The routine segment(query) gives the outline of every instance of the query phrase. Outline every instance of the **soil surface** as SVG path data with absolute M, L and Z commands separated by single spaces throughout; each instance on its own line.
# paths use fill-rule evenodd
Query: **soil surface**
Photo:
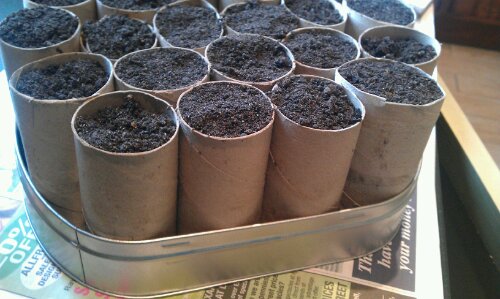
M 198 86 L 188 93 L 184 95 L 182 99 L 179 103 L 179 113 L 189 126 L 207 135 L 226 138 L 231 138 L 245 136 L 259 131 L 266 127 L 271 121 L 273 112 L 272 106 L 268 98 L 257 89 L 247 86 L 225 82 L 218 82 Z
M 266 5 L 253 2 L 249 2 L 244 4 L 233 6 L 225 11 L 224 20 L 227 26 L 240 33 L 250 33 L 263 35 L 277 39 L 281 39 L 289 32 L 299 27 L 300 19 L 293 14 L 282 5 Z
M 349 99 L 346 92 L 343 87 L 327 79 L 306 77 L 297 75 L 285 78 L 279 82 L 270 93 L 270 97 L 272 101 L 286 117 L 304 126 L 316 129 L 331 130 L 337 130 L 346 128 L 361 121 L 362 114 L 360 110 L 355 108 Z
M 20 92 L 36 99 L 55 99 L 62 100 L 87 97 L 92 95 L 104 86 L 108 80 L 110 75 L 106 71 L 99 63 L 94 61 L 81 59 L 72 61 L 57 65 L 51 65 L 47 67 L 24 72 L 19 78 L 16 84 L 16 89 Z
M 133 153 L 149 151 L 159 147 L 169 141 L 175 133 L 176 129 L 176 124 L 167 113 L 154 113 L 143 109 L 140 103 L 134 100 L 132 93 L 124 96 L 125 101 L 120 107 L 109 107 L 99 111 L 92 117 L 77 117 L 75 124 L 75 129 L 80 137 L 93 146 L 106 151 L 122 153 Z
M 257 35 L 235 35 L 222 38 L 214 42 L 207 53 L 207 57 L 213 68 L 230 77 L 241 81 L 252 82 L 265 82 L 274 80 L 284 75 L 290 71 L 292 67 L 292 61 L 287 55 L 285 48 L 277 42 Z
M 201 55 L 189 50 L 174 48 L 156 48 L 154 49 L 131 54 L 118 62 L 115 66 L 115 71 L 119 78 L 125 82 L 135 87 L 150 90 L 162 90 L 177 89 L 182 87 L 186 87 L 202 80 L 208 73 L 208 65 Z
M 339 68 L 340 75 L 349 82 L 362 91 L 382 97 L 391 102 L 416 105 L 424 105 L 435 101 L 441 98 L 443 94 L 436 82 L 423 74 L 413 67 L 400 62 L 369 60 L 357 60 Z
M 45 5 L 52 6 L 66 6 L 78 4 L 83 2 L 87 0 L 30 0 L 33 2 Z
M 156 37 L 150 28 L 146 23 L 120 15 L 110 15 L 96 22 L 86 22 L 83 28 L 83 35 L 91 52 L 101 54 L 112 59 L 117 59 L 129 53 L 139 50 L 151 48 L 154 44 Z
M 146 10 L 157 9 L 168 4 L 175 2 L 177 0 L 100 0 L 102 4 L 110 7 L 122 9 L 135 10 Z
M 347 37 L 341 36 L 337 33 L 324 30 L 313 30 L 304 30 L 300 32 L 295 32 L 289 35 L 286 41 L 283 42 L 292 52 L 296 60 L 306 65 L 319 68 L 334 68 L 356 58 L 358 51 L 356 45 L 350 40 Z
M 374 57 L 390 59 L 410 64 L 414 64 L 421 63 L 432 60 L 437 54 L 433 46 L 428 45 L 424 45 L 416 40 L 408 38 L 402 39 L 392 39 L 388 36 L 383 37 L 377 37 L 363 38 L 361 42 L 364 50 Z
M 175 46 L 194 49 L 195 48 L 201 48 L 206 46 L 212 41 L 219 38 L 223 29 L 221 21 L 219 21 L 215 12 L 205 7 L 197 7 L 185 5 L 171 6 L 157 14 L 156 21 L 156 25 L 161 35 L 171 44 Z
M 5 20 L 0 23 L 0 38 L 4 41 L 12 45 L 23 48 L 36 48 L 45 47 L 57 44 L 70 38 L 78 28 L 79 22 L 78 18 L 63 10 L 52 8 L 46 6 L 42 6 L 32 9 L 22 9 L 8 16 Z
M 286 0 L 285 5 L 294 13 L 300 17 L 311 22 L 322 25 L 331 25 L 340 23 L 344 20 L 342 16 L 328 0 Z
M 401 25 L 408 25 L 414 21 L 414 16 L 410 8 L 409 8 L 403 4 L 398 0 L 372 0 L 368 1 L 364 0 L 347 0 L 348 7 L 373 19 L 389 23 Z

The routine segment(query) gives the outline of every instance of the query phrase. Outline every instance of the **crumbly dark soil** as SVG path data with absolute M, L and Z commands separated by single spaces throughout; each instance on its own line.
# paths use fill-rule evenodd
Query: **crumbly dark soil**
M 300 17 L 311 22 L 322 25 L 331 25 L 340 23 L 344 20 L 342 16 L 329 1 L 325 0 L 286 0 L 285 4 L 291 11 Z
M 360 90 L 382 97 L 391 102 L 418 105 L 424 105 L 435 101 L 442 97 L 443 95 L 436 82 L 424 75 L 416 69 L 401 62 L 369 60 L 359 60 L 350 63 L 339 68 L 340 75 Z
M 172 48 L 157 48 L 154 49 L 131 54 L 123 59 L 115 65 L 115 71 L 118 77 L 127 83 L 135 87 L 150 90 L 164 90 L 175 89 L 188 86 L 202 80 L 208 73 L 208 67 L 206 61 L 198 54 L 188 50 Z
M 90 144 L 100 149 L 111 152 L 126 153 L 133 153 L 149 151 L 159 147 L 169 141 L 175 133 L 176 125 L 167 113 L 154 113 L 143 109 L 140 103 L 134 100 L 132 93 L 124 96 L 125 101 L 121 106 L 115 107 L 109 107 L 98 111 L 96 115 L 91 117 L 77 117 L 75 124 L 75 129 L 80 137 Z
M 364 0 L 347 0 L 348 7 L 352 9 L 376 20 L 394 24 L 403 25 L 408 25 L 414 21 L 414 16 L 410 8 L 409 8 L 403 4 L 398 0 L 372 0 L 368 1 Z
M 284 43 L 292 52 L 296 60 L 306 65 L 319 68 L 334 68 L 356 58 L 358 51 L 355 44 L 347 38 L 335 33 L 324 30 L 318 30 L 312 29 L 293 33 L 289 35 L 287 39 Z
M 32 9 L 22 9 L 8 16 L 0 25 L 0 38 L 4 41 L 12 45 L 23 48 L 37 48 L 49 46 L 59 43 L 68 39 L 74 34 L 78 27 L 79 22 L 77 17 L 73 16 L 64 10 L 51 8 L 46 6 L 43 6 Z
M 50 6 L 66 6 L 78 4 L 83 2 L 87 0 L 30 0 L 32 1 L 36 3 L 37 3 Z
M 175 2 L 177 0 L 100 0 L 102 4 L 110 7 L 122 9 L 135 10 L 146 10 L 157 9 L 168 4 Z
M 217 82 L 219 83 L 204 84 L 197 87 L 185 95 L 179 103 L 179 110 L 182 117 L 191 127 L 205 134 L 218 137 L 231 138 L 245 136 L 259 131 L 266 127 L 272 119 L 272 107 L 268 98 L 255 88 L 226 82 Z
M 315 78 L 300 76 L 292 76 L 279 81 L 270 93 L 270 97 L 272 101 L 285 116 L 301 125 L 315 129 L 332 130 L 344 129 L 361 121 L 362 114 L 360 110 L 355 108 L 348 98 L 347 94 L 343 87 L 329 80 L 319 78 Z
M 226 11 L 224 16 L 224 20 L 227 26 L 240 33 L 250 33 L 263 35 L 277 39 L 281 39 L 289 32 L 299 27 L 300 20 L 282 5 L 266 5 L 253 2 L 249 2 L 244 4 L 234 6 Z
M 159 30 L 161 35 L 171 44 L 175 46 L 194 49 L 195 48 L 201 48 L 206 46 L 212 41 L 220 37 L 223 28 L 221 22 L 214 11 L 204 7 L 197 7 L 185 5 L 172 6 L 160 12 L 156 18 L 156 25 Z
M 110 15 L 96 22 L 86 22 L 83 28 L 83 35 L 88 46 L 91 52 L 101 54 L 112 59 L 117 59 L 129 53 L 139 50 L 151 48 L 154 44 L 156 38 L 154 34 L 147 24 L 135 19 L 131 19 L 126 16 L 118 15 Z
M 106 71 L 98 62 L 80 59 L 57 65 L 51 65 L 45 68 L 35 69 L 21 74 L 16 84 L 16 89 L 20 92 L 36 99 L 55 99 L 62 100 L 87 97 L 92 95 L 105 85 L 108 80 L 110 75 Z
M 392 39 L 388 36 L 383 37 L 375 37 L 363 38 L 361 43 L 364 50 L 368 52 L 372 56 L 380 58 L 384 58 L 398 61 L 410 64 L 414 64 L 421 63 L 432 60 L 437 54 L 433 46 L 428 45 L 424 45 L 416 40 L 408 38 L 402 39 Z
M 287 56 L 285 48 L 275 41 L 256 35 L 236 35 L 222 38 L 213 43 L 207 54 L 207 58 L 211 63 L 213 68 L 234 79 L 250 82 L 265 82 L 274 80 L 284 75 L 290 71 L 292 67 L 292 60 Z

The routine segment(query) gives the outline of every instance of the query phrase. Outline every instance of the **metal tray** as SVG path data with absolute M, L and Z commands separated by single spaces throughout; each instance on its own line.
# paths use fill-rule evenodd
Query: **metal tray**
M 22 144 L 18 135 L 17 159 L 20 175 L 26 194 L 25 204 L 28 217 L 41 247 L 53 262 L 66 274 L 82 284 L 103 293 L 127 298 L 142 297 L 152 298 L 183 293 L 217 285 L 347 260 L 362 256 L 379 249 L 392 239 L 399 228 L 402 214 L 416 186 L 415 181 L 399 195 L 383 203 L 303 218 L 172 237 L 143 241 L 118 241 L 99 237 L 76 227 L 58 214 L 37 191 L 30 179 L 25 163 Z

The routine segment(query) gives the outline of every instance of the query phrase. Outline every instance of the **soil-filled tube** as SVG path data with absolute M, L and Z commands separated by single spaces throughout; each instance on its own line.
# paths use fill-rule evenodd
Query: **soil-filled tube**
M 98 19 L 100 19 L 107 15 L 125 15 L 131 18 L 143 20 L 149 24 L 152 24 L 154 16 L 159 9 L 165 5 L 175 2 L 175 0 L 169 1 L 163 1 L 159 0 L 151 1 L 137 1 L 136 5 L 132 7 L 126 5 L 131 2 L 125 1 L 122 2 L 114 0 L 96 0 L 97 12 Z
M 83 209 L 88 229 L 96 235 L 121 240 L 142 240 L 156 238 L 176 234 L 176 212 L 178 161 L 178 141 L 179 123 L 174 110 L 167 102 L 146 93 L 134 91 L 119 91 L 100 96 L 81 106 L 73 116 L 72 125 L 77 158 Z
M 161 47 L 180 47 L 194 50 L 204 55 L 207 46 L 214 40 L 223 36 L 224 31 L 221 18 L 216 8 L 209 3 L 203 0 L 184 0 L 164 7 L 158 11 L 153 20 L 154 30 L 157 34 Z
M 274 119 L 274 110 L 268 97 L 261 91 L 249 85 L 230 82 L 209 82 L 194 87 L 183 94 L 179 100 L 178 110 L 182 131 L 180 147 L 179 202 L 179 233 L 189 233 L 227 228 L 256 223 L 260 219 L 265 176 Z
M 219 4 L 218 7 L 220 11 L 222 11 L 227 7 L 231 5 L 236 4 L 248 2 L 247 0 L 219 0 Z M 275 5 L 281 4 L 282 1 L 280 0 L 259 0 L 259 2 L 269 4 L 277 4 Z
M 333 80 L 337 67 L 349 61 L 357 59 L 361 56 L 361 51 L 357 41 L 350 36 L 342 32 L 333 29 L 325 28 L 299 28 L 291 32 L 284 38 L 283 43 L 294 55 L 296 66 L 294 73 L 297 74 L 314 75 Z
M 157 48 L 137 51 L 124 56 L 115 63 L 115 77 L 117 90 L 134 90 L 143 91 L 166 100 L 176 108 L 178 99 L 182 93 L 191 87 L 201 83 L 208 82 L 210 74 L 210 64 L 204 56 L 193 50 L 188 49 L 171 47 L 172 48 Z
M 130 53 L 141 50 L 155 48 L 158 44 L 158 40 L 154 31 L 153 27 L 142 20 L 136 19 L 132 19 L 126 16 L 115 15 L 106 16 L 95 22 L 91 22 L 84 24 L 80 40 L 81 44 L 81 48 L 83 52 L 101 54 L 105 56 L 114 63 L 120 58 Z
M 437 65 L 441 52 L 441 44 L 436 39 L 417 30 L 403 26 L 390 25 L 386 26 L 380 26 L 368 29 L 360 35 L 358 40 L 363 56 L 368 58 L 372 57 L 393 59 L 386 56 L 390 55 L 399 56 L 392 60 L 397 60 L 417 67 L 432 76 L 433 73 Z M 381 47 L 381 51 L 384 52 L 386 57 L 380 57 L 377 55 L 371 55 L 368 50 L 362 46 L 367 39 L 376 39 L 387 44 L 387 41 L 383 41 L 387 36 L 394 42 L 402 40 L 413 40 L 421 44 L 424 48 L 411 53 L 405 54 L 409 57 L 404 57 L 403 53 L 391 53 L 391 46 Z M 434 55 L 431 55 L 430 59 L 425 59 L 425 57 L 421 57 L 423 53 L 433 52 Z M 427 49 L 429 47 L 432 49 Z
M 423 152 L 440 112 L 445 96 L 444 92 L 432 78 L 420 69 L 398 62 L 383 59 L 366 58 L 347 63 L 337 70 L 335 80 L 355 94 L 365 106 L 366 114 L 352 161 L 349 175 L 346 183 L 345 192 L 356 202 L 362 205 L 377 203 L 397 195 L 413 182 L 417 174 Z
M 273 102 L 277 107 L 277 117 L 274 125 L 265 186 L 262 221 L 271 221 L 315 215 L 340 209 L 340 201 L 364 115 L 364 107 L 354 94 L 332 80 L 313 76 L 295 75 L 278 82 L 269 94 Z
M 9 41 L 10 38 L 5 38 L 0 35 L 0 50 L 7 77 L 8 78 L 19 68 L 28 63 L 61 53 L 78 52 L 80 49 L 80 37 L 81 25 L 77 16 L 73 13 L 62 9 L 43 7 L 29 9 L 24 9 L 13 14 L 18 16 L 23 15 L 31 15 L 26 17 L 32 19 L 29 21 L 24 21 L 24 27 L 16 26 L 20 31 L 9 29 L 5 29 L 10 37 L 19 37 L 23 35 L 29 35 L 28 39 L 32 44 L 24 46 L 16 41 Z M 47 44 L 47 40 L 41 40 L 47 37 L 43 34 L 39 36 L 37 35 L 43 31 L 36 31 L 26 30 L 23 28 L 37 26 L 41 23 L 51 21 L 45 20 L 45 16 L 50 15 L 56 17 L 59 21 L 71 19 L 71 24 L 66 24 L 68 30 L 72 30 L 70 34 L 66 34 L 68 37 L 61 40 L 56 38 L 54 33 L 54 39 L 50 45 L 41 45 Z M 8 17 L 0 23 L 0 31 L 3 31 L 1 27 L 8 27 L 12 20 Z M 59 30 L 59 32 L 67 30 Z
M 314 27 L 335 29 L 344 32 L 348 16 L 348 9 L 340 3 L 334 0 L 313 0 L 309 1 L 297 0 L 285 0 L 284 3 L 286 7 L 300 19 L 300 27 L 303 28 Z
M 275 83 L 284 78 L 293 74 L 296 66 L 294 57 L 290 50 L 281 43 L 271 38 L 253 34 L 240 34 L 232 36 L 226 36 L 218 39 L 213 42 L 207 47 L 205 56 L 211 64 L 211 74 L 210 76 L 212 81 L 232 81 L 245 84 L 249 84 L 262 90 L 263 91 L 270 91 Z
M 67 5 L 54 5 L 49 2 L 45 1 L 41 1 L 23 0 L 23 6 L 26 8 L 34 8 L 43 5 L 47 5 L 58 8 L 64 9 L 70 11 L 80 18 L 82 23 L 88 20 L 95 20 L 97 17 L 96 0 L 83 0 L 78 3 Z M 42 4 L 38 2 L 44 2 L 48 4 Z M 55 4 L 60 1 L 54 1 Z
M 17 122 L 21 137 L 31 179 L 39 192 L 51 203 L 67 210 L 81 212 L 81 207 L 77 168 L 73 138 L 70 125 L 73 114 L 84 102 L 98 95 L 114 90 L 113 71 L 112 63 L 102 55 L 82 53 L 66 53 L 53 56 L 25 65 L 14 73 L 10 79 L 9 86 Z M 96 92 L 90 95 L 76 98 L 58 99 L 54 98 L 40 99 L 39 96 L 34 97 L 20 91 L 22 85 L 26 87 L 35 84 L 40 85 L 41 81 L 48 81 L 46 88 L 51 88 L 56 93 L 60 93 L 63 89 L 68 88 L 68 93 L 72 92 L 66 82 L 66 86 L 57 85 L 54 79 L 41 77 L 35 80 L 30 80 L 31 73 L 81 60 L 96 62 L 103 68 L 105 75 L 102 86 L 98 87 Z M 79 86 L 84 80 L 80 78 L 78 83 L 73 86 Z M 88 66 L 84 71 L 89 72 Z M 81 77 L 79 73 L 75 78 Z M 44 88 L 43 83 L 40 88 Z
M 348 11 L 348 20 L 345 27 L 345 32 L 356 39 L 367 29 L 379 26 L 388 25 L 400 25 L 412 28 L 415 24 L 417 17 L 414 9 L 408 4 L 401 0 L 374 0 L 370 1 L 354 0 L 343 0 L 343 5 Z

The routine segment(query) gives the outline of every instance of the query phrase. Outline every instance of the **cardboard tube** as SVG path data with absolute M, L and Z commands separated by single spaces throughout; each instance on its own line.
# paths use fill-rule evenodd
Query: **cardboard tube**
M 239 83 L 244 84 L 248 84 L 258 88 L 265 92 L 271 90 L 275 83 L 282 79 L 287 77 L 293 74 L 296 67 L 296 62 L 292 53 L 286 46 L 279 42 L 271 38 L 259 35 L 253 34 L 242 34 L 240 35 L 254 36 L 260 38 L 264 38 L 279 44 L 284 48 L 287 55 L 292 62 L 292 66 L 290 70 L 285 74 L 273 80 L 264 82 L 241 81 L 230 77 L 214 68 L 211 68 L 210 77 L 211 81 L 230 81 Z M 205 56 L 208 60 L 208 54 L 213 47 L 214 42 L 227 37 L 223 37 L 209 44 L 206 49 Z
M 223 11 L 224 10 L 229 6 L 234 4 L 238 4 L 247 2 L 249 0 L 219 0 L 219 10 Z M 281 0 L 259 0 L 259 2 L 263 3 L 276 4 L 281 4 Z
M 91 53 L 95 53 L 93 52 L 92 52 L 88 44 L 88 41 L 86 41 L 83 35 L 83 33 L 80 38 L 80 47 L 82 52 Z M 149 49 L 156 48 L 158 45 L 158 39 L 156 34 L 155 31 L 152 26 L 148 24 L 144 21 L 139 19 L 133 19 L 147 24 L 151 31 L 155 36 L 155 40 L 153 44 Z M 114 65 L 118 59 L 107 58 L 114 64 L 112 65 Z M 104 16 L 101 20 L 105 19 L 108 16 Z
M 179 123 L 174 110 L 168 103 L 158 98 L 142 92 L 132 91 L 120 91 L 99 96 L 81 106 L 75 113 L 71 122 L 76 150 L 80 183 L 82 202 L 84 214 L 89 230 L 100 236 L 120 240 L 142 240 L 162 237 L 175 234 L 176 226 L 177 177 L 178 169 L 178 139 Z M 150 151 L 137 153 L 115 153 L 99 149 L 89 144 L 79 136 L 75 128 L 76 118 L 80 116 L 90 116 L 107 107 L 114 107 L 119 106 L 125 101 L 124 97 L 129 94 L 133 95 L 135 100 L 140 103 L 144 109 L 158 113 L 167 113 L 176 122 L 176 131 L 174 135 L 168 142 L 157 148 Z
M 367 29 L 379 26 L 388 25 L 395 25 L 390 23 L 382 21 L 376 20 L 352 9 L 347 6 L 347 1 L 343 0 L 343 5 L 348 11 L 348 20 L 345 27 L 345 32 L 350 35 L 356 39 Z M 406 27 L 413 28 L 417 19 L 417 16 L 413 7 L 409 5 L 405 2 L 401 0 L 398 0 L 410 9 L 413 15 L 413 22 L 405 26 Z
M 183 51 L 189 51 L 195 53 L 204 59 L 207 65 L 207 73 L 201 80 L 194 83 L 188 86 L 183 87 L 175 89 L 159 90 L 148 90 L 135 87 L 127 83 L 119 77 L 117 73 L 114 74 L 115 77 L 116 87 L 117 90 L 133 90 L 145 92 L 158 97 L 167 101 L 173 106 L 175 107 L 177 106 L 177 102 L 182 93 L 192 87 L 201 83 L 208 82 L 210 78 L 210 64 L 206 58 L 206 57 L 193 50 L 183 48 L 171 47 L 171 49 L 179 49 Z M 122 60 L 129 56 L 134 55 L 137 53 L 147 51 L 165 51 L 165 48 L 158 48 L 154 49 L 149 49 L 137 51 L 126 55 L 116 61 L 115 66 L 118 66 Z
M 335 81 L 352 91 L 361 101 L 365 107 L 366 114 L 355 151 L 345 189 L 348 196 L 361 205 L 374 204 L 388 199 L 402 192 L 413 180 L 417 174 L 421 158 L 431 132 L 439 116 L 440 110 L 446 96 L 442 89 L 443 97 L 425 105 L 414 105 L 389 102 L 384 98 L 361 91 L 342 77 L 337 69 Z M 422 75 L 432 79 L 428 74 L 417 68 Z M 376 58 L 365 58 L 361 60 L 374 59 Z
M 96 0 L 97 13 L 98 19 L 100 19 L 107 15 L 125 15 L 131 18 L 143 20 L 149 24 L 152 24 L 154 16 L 159 8 L 157 9 L 133 10 L 129 9 L 125 9 L 108 6 L 103 4 L 101 0 Z
M 0 50 L 7 77 L 8 80 L 12 74 L 23 65 L 51 56 L 62 53 L 74 52 L 78 52 L 80 47 L 79 41 L 81 28 L 81 22 L 77 28 L 74 34 L 68 39 L 59 43 L 47 47 L 35 48 L 23 48 L 12 45 L 6 42 L 2 39 L 0 39 Z M 68 11 L 72 16 L 77 17 L 74 13 Z
M 183 118 L 181 110 L 179 114 L 182 131 L 180 147 L 179 222 L 179 232 L 183 234 L 204 231 L 221 229 L 256 223 L 260 219 L 265 176 L 274 119 L 274 112 L 271 120 L 268 125 L 259 131 L 245 137 L 227 138 L 209 136 L 190 127 Z M 184 96 L 193 90 L 207 84 L 238 84 L 229 82 L 210 82 L 195 87 L 185 92 L 179 100 L 180 104 Z
M 285 116 L 278 108 L 276 120 L 274 126 L 267 172 L 263 206 L 262 221 L 274 221 L 292 218 L 316 215 L 340 209 L 340 201 L 361 126 L 361 121 L 344 129 L 334 130 L 315 129 L 303 126 Z M 355 108 L 360 110 L 363 118 L 365 113 L 363 105 L 350 91 L 346 90 L 348 98 Z M 315 76 L 302 76 L 308 78 L 320 78 Z M 332 80 L 321 78 L 323 80 L 327 80 L 336 85 Z M 273 88 L 277 88 L 278 84 Z
M 337 68 L 320 68 L 306 65 L 306 64 L 301 62 L 295 59 L 296 67 L 294 73 L 299 74 L 310 75 L 322 77 L 328 79 L 333 79 Z M 334 29 L 326 28 L 300 28 L 292 31 L 285 36 L 284 42 L 289 39 L 291 35 L 296 34 L 301 32 L 314 31 L 326 31 L 331 32 L 337 35 L 341 36 L 350 41 L 356 46 L 357 52 L 356 56 L 354 60 L 359 59 L 361 54 L 360 47 L 355 39 L 348 35 L 340 31 Z
M 206 1 L 202 0 L 185 0 L 183 1 L 176 2 L 162 8 L 157 12 L 160 12 L 173 6 L 177 6 L 181 5 L 186 6 L 205 7 L 215 12 L 217 20 L 222 23 L 221 17 L 218 12 L 216 8 L 210 3 Z M 156 19 L 159 14 L 155 14 L 153 21 L 154 31 L 156 34 L 159 41 L 160 46 L 166 48 L 171 47 L 175 47 L 177 46 L 172 44 L 168 42 L 166 38 L 162 36 L 156 24 Z M 208 45 L 206 46 L 192 49 L 201 54 L 201 55 L 205 55 L 205 52 Z M 223 26 L 221 26 L 221 30 L 219 38 L 223 36 L 224 33 Z
M 62 208 L 73 211 L 81 211 L 80 196 L 75 152 L 70 123 L 76 109 L 86 101 L 100 94 L 114 90 L 112 63 L 102 55 L 81 53 L 68 53 L 53 56 L 25 65 L 13 74 L 9 82 L 9 87 L 16 116 L 17 124 L 19 128 L 30 176 L 38 191 L 50 202 Z M 86 59 L 99 62 L 109 74 L 106 84 L 90 97 L 61 100 L 42 100 L 20 93 L 16 88 L 17 82 L 22 74 L 34 69 L 44 68 L 50 65 L 66 63 L 77 59 Z
M 69 222 L 76 227 L 80 229 L 87 230 L 86 225 L 84 217 L 82 211 L 76 211 L 68 210 L 54 205 L 50 205 L 58 214 L 64 218 Z
M 70 11 L 80 18 L 82 23 L 88 20 L 96 20 L 97 14 L 96 4 L 95 0 L 86 0 L 82 2 L 73 5 L 61 6 L 51 6 L 51 7 L 64 9 Z M 26 8 L 34 8 L 40 6 L 44 5 L 30 0 L 23 0 L 23 6 Z
M 364 50 L 361 41 L 365 38 L 371 38 L 375 37 L 380 38 L 387 36 L 391 37 L 391 39 L 401 39 L 410 38 L 416 40 L 424 45 L 429 45 L 433 47 L 437 55 L 432 59 L 428 61 L 411 65 L 421 69 L 428 74 L 432 76 L 441 53 L 441 44 L 436 39 L 425 34 L 417 30 L 403 26 L 391 25 L 386 26 L 381 26 L 368 29 L 361 34 L 358 39 L 359 45 L 362 51 L 363 57 L 371 58 L 374 57 Z
M 340 23 L 328 25 L 323 25 L 315 23 L 311 21 L 309 21 L 295 14 L 300 20 L 300 27 L 303 28 L 313 27 L 334 29 L 339 31 L 344 32 L 346 24 L 348 17 L 348 11 L 347 7 L 346 7 L 334 0 L 325 0 L 331 3 L 340 14 L 341 15 L 343 19 Z M 285 6 L 287 5 L 287 1 L 285 0 L 284 1 Z

